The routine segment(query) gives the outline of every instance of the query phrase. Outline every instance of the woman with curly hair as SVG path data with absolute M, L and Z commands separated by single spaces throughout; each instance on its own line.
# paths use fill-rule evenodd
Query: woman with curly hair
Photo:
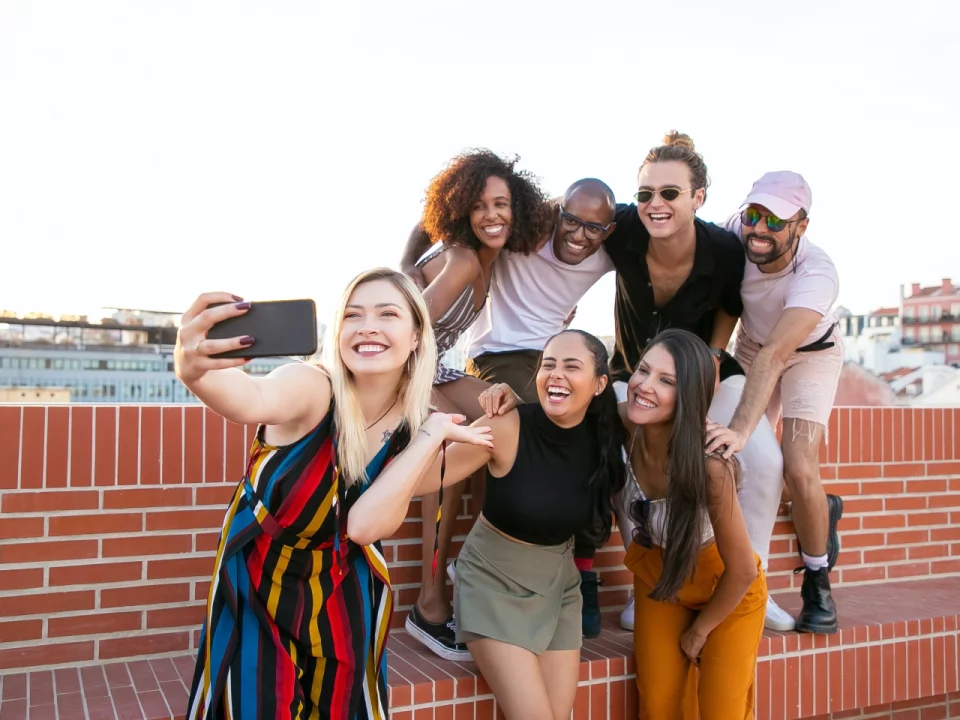
M 515 170 L 516 158 L 508 161 L 487 150 L 479 149 L 459 154 L 431 181 L 426 193 L 422 225 L 433 244 L 416 264 L 424 280 L 423 297 L 427 304 L 440 356 L 450 350 L 479 316 L 486 303 L 494 262 L 503 249 L 524 254 L 532 252 L 551 226 L 552 215 L 545 197 L 529 172 Z M 448 489 L 441 505 L 436 493 L 422 498 L 423 552 L 420 594 L 405 623 L 409 633 L 443 658 L 454 660 L 470 658 L 465 646 L 456 642 L 451 606 L 446 594 L 443 574 L 464 485 L 459 484 Z M 472 422 L 482 415 L 477 398 L 489 385 L 458 370 L 440 364 L 435 380 L 434 402 L 440 411 L 463 414 Z M 436 568 L 441 568 L 441 576 L 436 578 Z

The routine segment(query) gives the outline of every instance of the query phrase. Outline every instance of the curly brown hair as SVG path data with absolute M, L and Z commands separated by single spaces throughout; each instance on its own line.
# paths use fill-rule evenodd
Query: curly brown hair
M 509 187 L 511 198 L 512 220 L 510 235 L 504 246 L 506 250 L 527 254 L 534 250 L 537 244 L 549 227 L 552 216 L 547 199 L 539 187 L 535 176 L 529 172 L 514 170 L 519 157 L 507 160 L 486 149 L 473 149 L 455 156 L 441 172 L 433 178 L 426 192 L 422 224 L 433 242 L 442 241 L 475 249 L 481 246 L 471 227 L 470 216 L 474 205 L 482 195 L 488 177 L 495 176 L 503 179 Z

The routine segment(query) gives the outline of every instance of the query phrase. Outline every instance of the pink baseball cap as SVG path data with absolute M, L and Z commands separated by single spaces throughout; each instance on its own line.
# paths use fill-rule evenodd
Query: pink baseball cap
M 761 205 L 781 219 L 789 219 L 801 209 L 809 214 L 812 203 L 812 193 L 810 187 L 800 174 L 790 171 L 774 171 L 765 174 L 755 182 L 749 194 L 743 203 L 742 207 L 752 204 Z

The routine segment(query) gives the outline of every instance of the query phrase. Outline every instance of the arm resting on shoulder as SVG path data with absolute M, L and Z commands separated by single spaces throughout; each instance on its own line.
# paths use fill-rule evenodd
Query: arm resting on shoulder
M 790 357 L 803 342 L 814 330 L 823 316 L 816 311 L 803 308 L 787 308 L 781 316 L 765 344 L 758 352 L 747 374 L 743 394 L 729 427 L 746 439 L 750 436 L 764 414 L 775 387 Z
M 693 626 L 699 636 L 705 638 L 735 609 L 758 574 L 754 553 L 738 501 L 733 461 L 726 461 L 711 455 L 707 460 L 708 482 L 707 493 L 709 514 L 714 531 L 716 545 L 724 565 L 724 570 L 711 598 L 698 615 Z

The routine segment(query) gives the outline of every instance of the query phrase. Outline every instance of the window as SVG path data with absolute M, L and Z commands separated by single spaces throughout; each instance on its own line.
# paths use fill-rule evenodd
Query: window
M 919 333 L 919 337 L 921 342 L 930 342 L 930 332 L 928 327 L 922 327 Z
M 911 341 L 916 339 L 915 329 L 911 327 L 907 327 L 905 331 L 905 337 Z
M 920 306 L 918 309 L 918 317 L 921 321 L 929 319 L 929 306 Z
M 960 341 L 960 325 L 954 324 L 951 329 L 951 340 Z
M 952 303 L 950 310 L 951 315 L 956 319 L 960 319 L 960 303 Z
M 914 319 L 914 308 L 911 306 L 905 306 L 903 309 L 903 315 L 905 319 Z
M 930 308 L 931 314 L 931 319 L 936 320 L 940 319 L 942 312 L 941 306 L 935 305 Z
M 934 342 L 940 342 L 944 339 L 943 335 L 942 328 L 938 327 L 932 327 L 931 330 L 931 340 Z

